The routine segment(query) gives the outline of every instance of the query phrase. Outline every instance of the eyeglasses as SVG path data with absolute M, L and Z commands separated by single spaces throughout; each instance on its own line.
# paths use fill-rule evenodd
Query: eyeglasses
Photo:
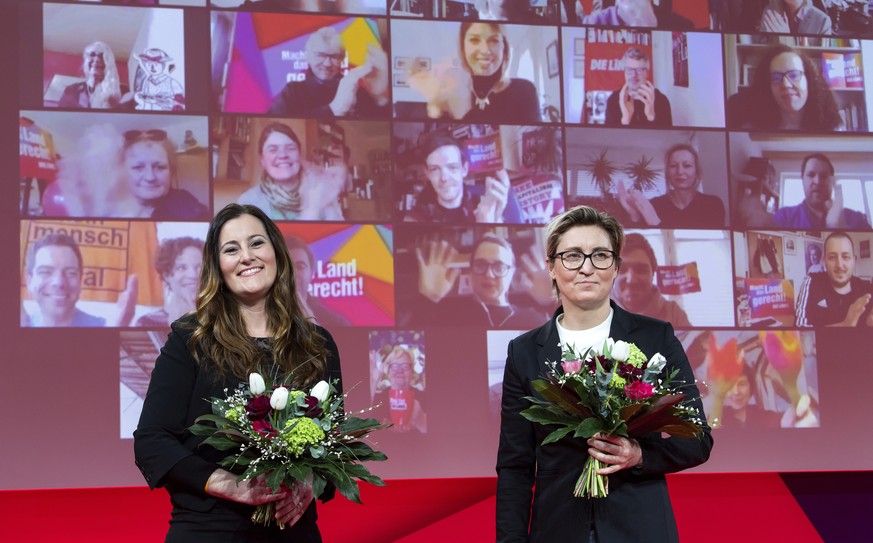
M 615 252 L 607 250 L 597 250 L 589 254 L 576 250 L 568 250 L 550 256 L 551 259 L 560 258 L 563 265 L 567 270 L 574 271 L 583 267 L 586 259 L 590 259 L 593 266 L 597 269 L 604 270 L 610 268 L 613 264 L 615 260 Z
M 786 77 L 790 83 L 798 83 L 806 73 L 802 70 L 789 70 L 784 72 L 774 71 L 770 72 L 770 78 L 771 84 L 777 85 L 782 83 Z
M 331 54 L 320 52 L 316 52 L 314 56 L 316 57 L 317 62 L 322 63 L 328 60 L 330 60 L 336 63 L 342 63 L 345 58 L 345 52 L 341 53 Z
M 125 142 L 129 143 L 140 140 L 162 141 L 167 139 L 167 132 L 159 129 L 144 130 L 146 131 L 136 130 L 129 130 L 124 133 Z
M 638 67 L 636 68 L 624 68 L 624 72 L 627 74 L 632 75 L 630 74 L 637 75 L 643 75 L 648 72 L 648 68 L 646 67 Z
M 473 273 L 477 275 L 485 275 L 490 270 L 495 277 L 503 277 L 507 275 L 511 268 L 511 266 L 503 262 L 497 261 L 490 261 L 482 259 L 474 259 L 471 263 Z
M 409 364 L 403 363 L 393 363 L 388 365 L 388 370 L 392 373 L 412 373 L 412 368 Z

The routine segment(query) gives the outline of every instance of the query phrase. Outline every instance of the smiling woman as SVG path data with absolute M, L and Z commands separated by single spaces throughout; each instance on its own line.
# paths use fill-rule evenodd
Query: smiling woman
M 225 454 L 201 443 L 205 436 L 194 438 L 185 431 L 198 417 L 212 412 L 208 399 L 247 385 L 249 373 L 256 372 L 296 389 L 308 389 L 319 380 L 332 380 L 341 395 L 339 356 L 334 341 L 326 330 L 306 320 L 296 296 L 294 269 L 281 234 L 275 223 L 256 207 L 229 204 L 216 215 L 207 234 L 195 312 L 174 322 L 168 339 L 155 364 L 138 427 L 133 436 L 137 463 L 151 487 L 166 486 L 172 498 L 173 509 L 167 541 L 235 541 L 320 542 L 311 483 L 297 483 L 273 492 L 263 476 L 239 482 L 236 475 L 218 466 Z M 275 502 L 275 519 L 285 527 L 255 525 L 251 519 L 255 506 Z M 332 489 L 322 494 L 322 500 L 331 499 Z

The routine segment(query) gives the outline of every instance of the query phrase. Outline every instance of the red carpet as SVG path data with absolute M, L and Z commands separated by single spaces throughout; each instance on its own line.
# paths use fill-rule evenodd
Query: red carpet
M 461 479 L 394 480 L 385 488 L 366 486 L 361 489 L 365 506 L 354 505 L 340 497 L 320 507 L 320 524 L 325 542 L 381 543 L 494 542 L 494 501 L 495 478 L 468 478 Z M 149 492 L 145 487 L 119 488 L 0 491 L 0 507 L 7 521 L 2 540 L 12 542 L 120 542 L 133 543 L 162 541 L 167 525 L 169 503 L 165 491 Z M 814 543 L 823 541 L 777 473 L 759 474 L 676 475 L 668 479 L 682 542 L 789 541 L 796 543 Z

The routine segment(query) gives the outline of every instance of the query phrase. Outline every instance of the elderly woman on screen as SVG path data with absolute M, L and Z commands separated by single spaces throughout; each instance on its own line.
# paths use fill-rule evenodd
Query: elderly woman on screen
M 83 58 L 82 70 L 86 80 L 67 86 L 64 90 L 58 104 L 58 107 L 96 109 L 108 109 L 117 107 L 122 99 L 121 85 L 114 55 L 109 45 L 100 41 L 95 41 L 85 47 L 82 54 Z
M 155 365 L 134 439 L 135 460 L 150 487 L 166 487 L 173 506 L 167 542 L 215 542 L 258 541 L 320 543 L 312 484 L 302 483 L 272 491 L 262 476 L 238 482 L 237 475 L 218 466 L 225 453 L 204 444 L 187 430 L 199 416 L 211 413 L 209 398 L 223 396 L 225 391 L 247 386 L 249 372 L 257 372 L 300 389 L 314 385 L 319 379 L 340 379 L 340 359 L 334 342 L 327 330 L 311 323 L 302 312 L 296 296 L 294 269 L 277 225 L 255 206 L 228 205 L 216 215 L 207 233 L 195 313 L 176 320 Z M 256 505 L 275 501 L 275 519 L 286 527 L 254 525 L 251 517 Z

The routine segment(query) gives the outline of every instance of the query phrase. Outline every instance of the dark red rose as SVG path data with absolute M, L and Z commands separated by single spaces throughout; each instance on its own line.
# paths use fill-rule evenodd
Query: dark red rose
M 305 396 L 305 403 L 306 409 L 305 416 L 312 418 L 317 418 L 323 414 L 323 409 L 319 406 L 319 402 L 317 398 L 313 396 Z
M 249 399 L 246 405 L 246 411 L 250 420 L 255 421 L 264 419 L 269 413 L 271 409 L 270 401 L 270 397 L 266 395 L 259 395 Z
M 267 437 L 272 438 L 276 437 L 278 433 L 275 428 L 274 429 L 268 420 L 263 419 L 261 420 L 255 420 L 252 422 L 252 426 L 255 431 L 261 435 Z

